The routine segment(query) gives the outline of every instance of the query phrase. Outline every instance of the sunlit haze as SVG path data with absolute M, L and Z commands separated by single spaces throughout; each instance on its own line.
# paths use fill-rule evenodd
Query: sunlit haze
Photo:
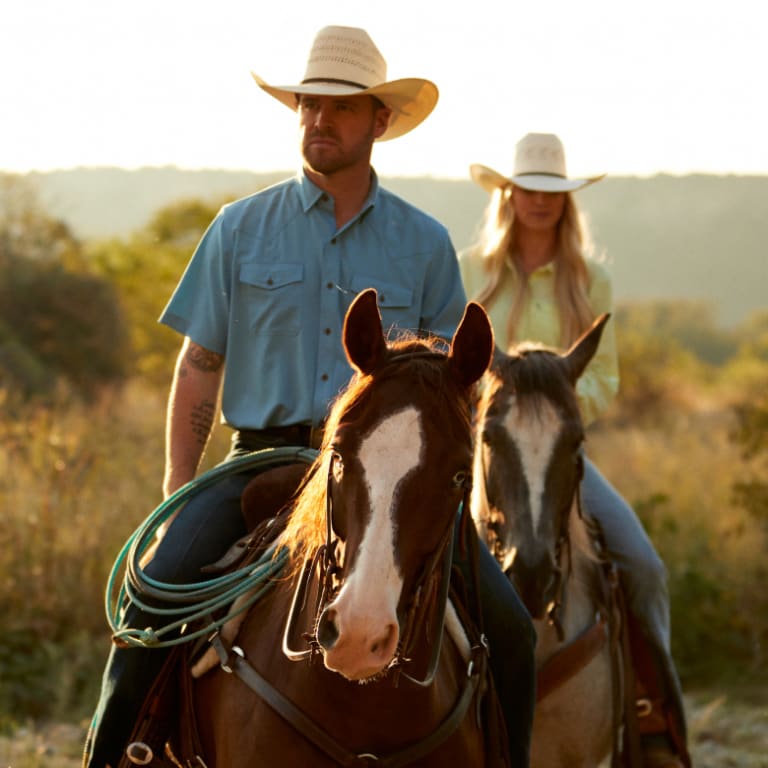
M 390 79 L 413 76 L 434 79 L 442 94 L 434 114 L 410 135 L 376 146 L 373 164 L 382 175 L 425 175 L 466 178 L 469 163 L 480 162 L 510 173 L 514 141 L 528 131 L 557 132 L 565 142 L 571 174 L 606 172 L 613 175 L 711 173 L 768 174 L 768 103 L 765 80 L 768 69 L 764 39 L 768 6 L 758 0 L 646 0 L 640 4 L 611 0 L 447 3 L 443 0 L 392 0 L 388 4 L 345 0 L 328 3 L 225 0 L 209 3 L 174 0 L 68 0 L 15 0 L 0 11 L 0 170 L 19 172 L 88 166 L 222 168 L 262 171 L 296 168 L 298 161 L 296 115 L 255 86 L 250 71 L 277 85 L 300 81 L 314 33 L 327 23 L 365 27 L 388 62 Z

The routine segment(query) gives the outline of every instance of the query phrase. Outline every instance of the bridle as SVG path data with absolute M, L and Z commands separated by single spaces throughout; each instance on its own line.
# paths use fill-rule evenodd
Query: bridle
M 434 680 L 440 658 L 446 603 L 448 598 L 453 552 L 454 516 L 449 521 L 436 547 L 424 565 L 405 606 L 405 620 L 401 624 L 400 640 L 388 669 L 394 671 L 393 680 L 396 685 L 399 675 L 420 686 L 428 687 Z M 283 653 L 292 660 L 315 659 L 323 652 L 317 636 L 319 621 L 325 607 L 333 600 L 340 590 L 342 569 L 338 563 L 337 554 L 340 539 L 335 533 L 333 524 L 332 463 L 329 461 L 326 486 L 325 525 L 325 541 L 305 563 L 296 587 L 286 623 L 283 639 Z M 430 606 L 435 613 L 436 642 L 431 643 L 431 652 L 425 675 L 421 678 L 414 677 L 404 670 L 411 661 L 419 628 L 426 619 Z M 299 616 L 306 607 L 307 597 L 313 576 L 318 571 L 319 588 L 314 609 L 313 632 L 301 635 L 309 647 L 297 650 L 291 646 Z M 370 375 L 376 376 L 389 366 L 419 359 L 445 360 L 445 353 L 434 350 L 421 348 L 401 351 L 389 354 Z M 456 514 L 463 516 L 469 513 L 469 498 L 471 491 L 471 472 L 468 472 L 461 485 L 464 492 Z M 429 587 L 436 576 L 437 582 L 431 601 Z M 326 449 L 333 453 L 337 449 L 332 442 Z
M 440 657 L 446 603 L 448 598 L 453 552 L 454 516 L 449 521 L 437 545 L 425 563 L 407 601 L 398 645 L 388 669 L 394 670 L 394 682 L 401 675 L 411 682 L 424 687 L 431 685 L 434 680 Z M 342 570 L 336 557 L 340 540 L 333 527 L 332 468 L 329 462 L 325 508 L 325 541 L 305 563 L 294 593 L 284 631 L 283 652 L 292 660 L 314 659 L 323 652 L 317 636 L 317 629 L 323 610 L 337 595 L 341 587 L 340 577 Z M 431 607 L 436 615 L 435 631 L 436 642 L 430 643 L 431 651 L 426 673 L 423 678 L 414 677 L 403 670 L 411 660 L 418 633 Z M 313 632 L 301 635 L 308 645 L 306 649 L 298 650 L 292 647 L 290 638 L 294 636 L 299 617 L 305 607 L 312 578 L 317 571 L 319 587 L 314 608 Z M 460 517 L 468 513 L 471 488 L 471 473 L 467 473 L 462 485 L 463 495 L 456 514 Z M 431 593 L 429 587 L 436 578 L 436 587 Z
M 566 571 L 570 569 L 572 562 L 572 555 L 569 531 L 569 517 L 572 506 L 575 501 L 579 518 L 583 519 L 583 508 L 581 494 L 581 483 L 584 472 L 584 459 L 581 450 L 577 456 L 577 463 L 574 484 L 562 509 L 557 512 L 558 528 L 554 547 L 555 559 L 554 577 L 555 581 L 553 596 L 547 606 L 546 615 L 548 623 L 554 627 L 559 642 L 563 642 L 565 637 L 562 619 L 563 599 L 566 581 L 568 577 Z M 484 452 L 480 451 L 480 463 L 486 501 L 489 497 L 488 481 L 489 475 L 488 467 L 485 462 Z M 494 524 L 489 522 L 488 526 L 500 540 Z

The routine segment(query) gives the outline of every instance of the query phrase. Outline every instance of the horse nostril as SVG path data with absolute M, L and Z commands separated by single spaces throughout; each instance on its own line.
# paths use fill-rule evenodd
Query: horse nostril
M 371 655 L 386 654 L 390 653 L 391 646 L 394 642 L 397 629 L 394 624 L 389 624 L 384 635 L 383 635 L 373 642 L 370 648 Z
M 336 614 L 334 610 L 330 609 L 326 609 L 321 616 L 318 623 L 317 634 L 317 639 L 321 647 L 326 650 L 332 649 L 339 636 L 339 632 L 336 623 Z

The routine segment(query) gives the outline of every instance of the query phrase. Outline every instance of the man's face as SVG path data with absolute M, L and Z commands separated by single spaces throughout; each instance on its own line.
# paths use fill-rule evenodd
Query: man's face
M 307 167 L 316 173 L 327 175 L 358 165 L 369 165 L 373 141 L 385 131 L 389 120 L 390 112 L 369 95 L 341 96 L 325 96 L 301 95 L 298 107 L 302 156 Z

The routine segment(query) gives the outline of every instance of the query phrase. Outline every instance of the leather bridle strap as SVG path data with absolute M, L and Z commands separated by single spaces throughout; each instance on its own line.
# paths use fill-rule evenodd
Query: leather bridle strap
M 410 764 L 433 751 L 455 731 L 464 718 L 485 671 L 485 650 L 481 645 L 473 648 L 463 688 L 451 712 L 432 733 L 422 740 L 386 757 L 379 757 L 370 753 L 356 754 L 345 748 L 323 730 L 305 713 L 279 691 L 250 665 L 238 647 L 228 649 L 218 633 L 210 641 L 218 655 L 223 670 L 234 674 L 256 693 L 298 732 L 343 768 L 364 768 L 375 765 L 379 768 L 399 768 Z

